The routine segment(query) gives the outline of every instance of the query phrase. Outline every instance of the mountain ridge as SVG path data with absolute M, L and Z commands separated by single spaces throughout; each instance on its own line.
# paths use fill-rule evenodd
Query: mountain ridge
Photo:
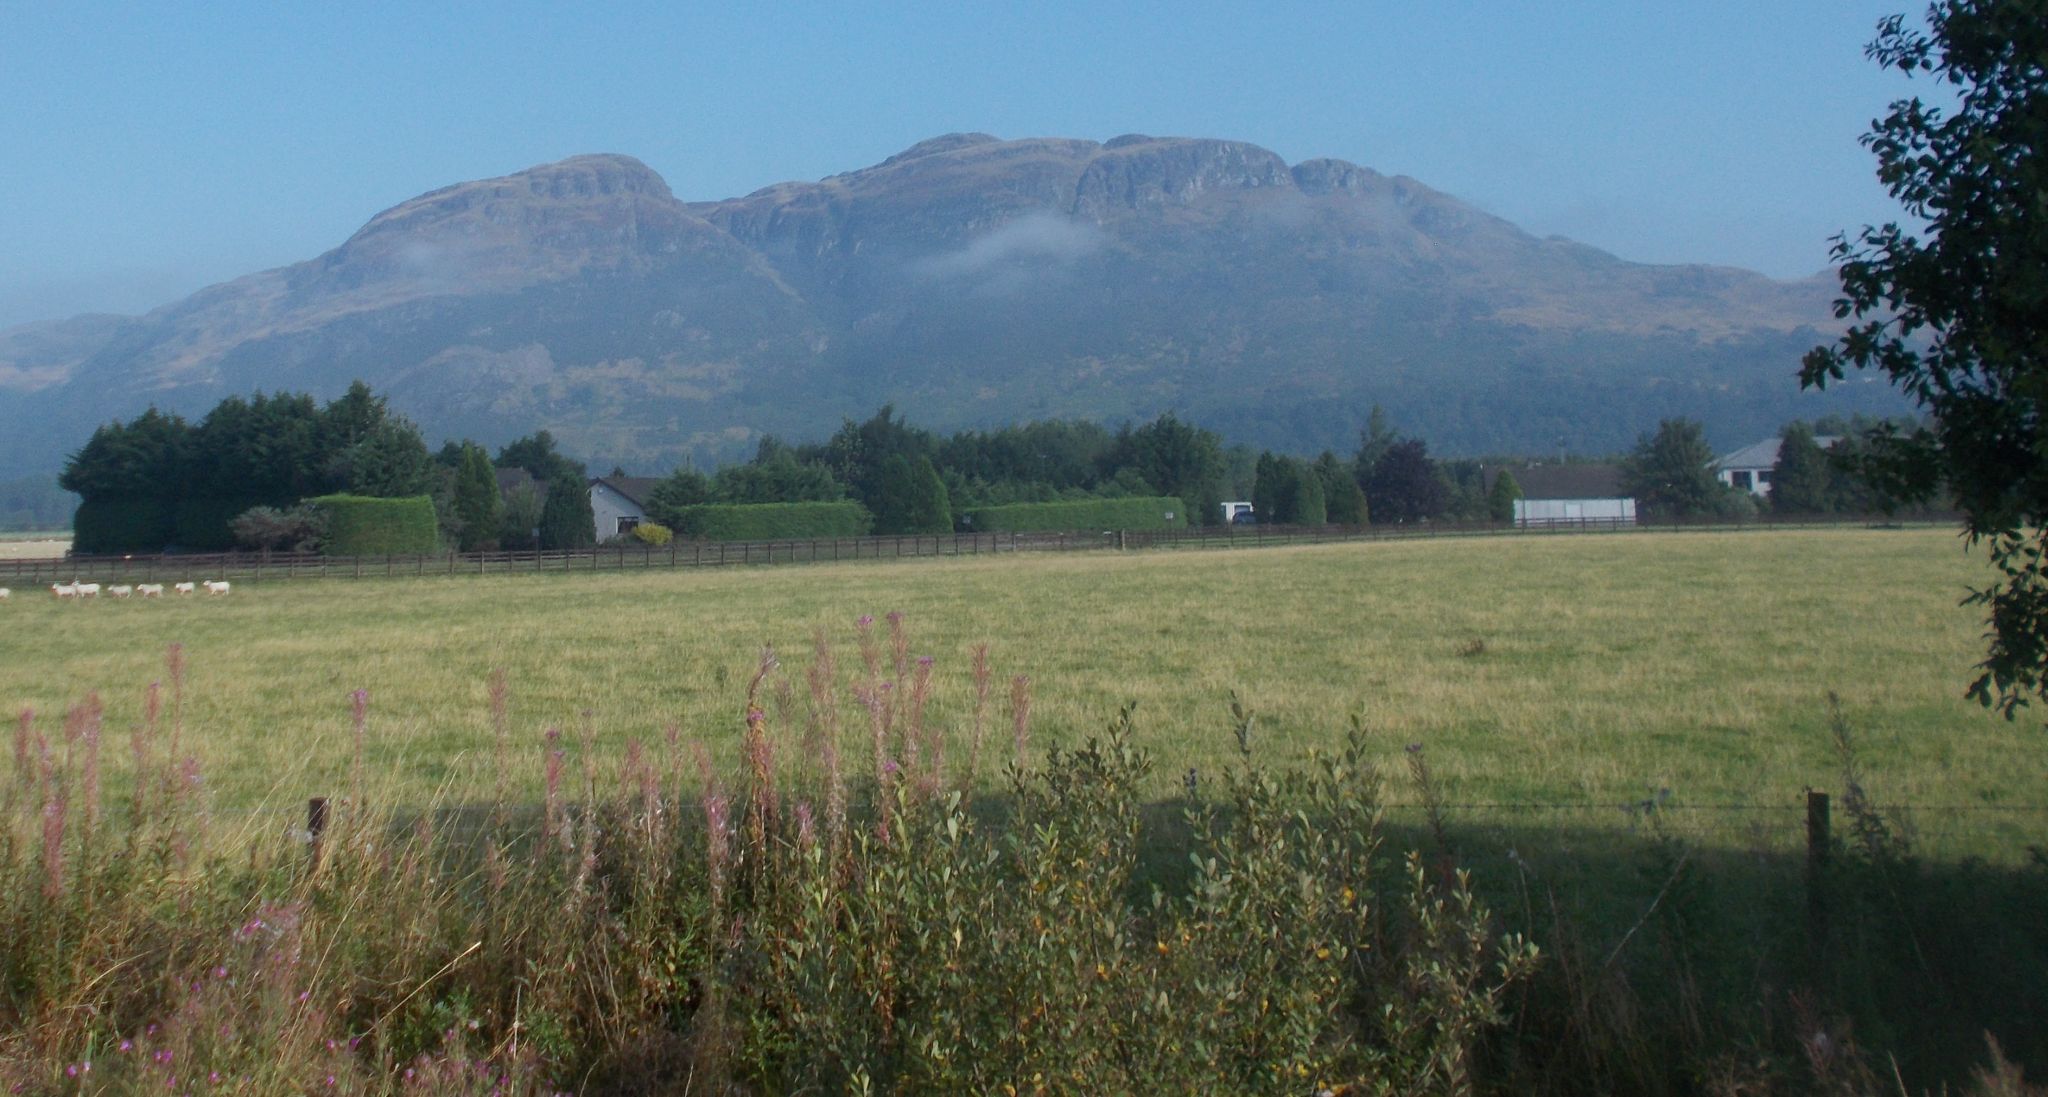
M 870 166 L 715 201 L 685 201 L 649 166 L 623 153 L 590 154 L 433 190 L 379 212 L 336 247 L 311 259 L 212 286 L 135 318 L 76 317 L 0 330 L 0 470 L 48 470 L 102 421 L 154 404 L 196 415 L 229 392 L 294 387 L 329 396 L 361 376 L 434 433 L 498 441 L 544 427 L 589 457 L 655 466 L 741 453 L 764 432 L 811 437 L 889 401 L 938 428 L 1050 416 L 1143 417 L 1169 408 L 1260 445 L 1345 447 L 1372 402 L 1449 451 L 1550 447 L 1561 433 L 1583 449 L 1614 448 L 1665 414 L 1693 414 L 1720 432 L 1766 430 L 1814 405 L 1791 381 L 1797 353 L 1822 338 L 1835 288 L 1824 277 L 1786 282 L 1730 267 L 1634 264 L 1571 240 L 1538 237 L 1415 180 L 1328 157 L 1292 164 L 1249 142 L 1126 134 L 1104 142 L 959 133 L 930 138 Z M 1584 424 L 1573 404 L 1635 408 L 1628 424 Z M 1891 410 L 1893 402 L 1851 389 L 1829 408 Z

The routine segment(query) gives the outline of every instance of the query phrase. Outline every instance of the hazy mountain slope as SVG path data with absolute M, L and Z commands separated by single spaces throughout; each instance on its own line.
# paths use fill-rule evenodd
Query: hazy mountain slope
M 578 453 L 647 469 L 743 451 L 761 431 L 809 437 L 889 400 L 933 427 L 985 424 L 1048 415 L 1147 416 L 1170 407 L 1261 446 L 1347 448 L 1374 401 L 1445 451 L 1619 448 L 1662 415 L 1692 414 L 1729 441 L 1769 432 L 1794 413 L 1898 406 L 1881 387 L 1801 398 L 1791 377 L 1797 355 L 1831 326 L 1826 282 L 1783 283 L 1729 268 L 1637 265 L 1562 239 L 1542 240 L 1412 180 L 1329 159 L 1292 166 L 1250 144 L 1195 139 L 1001 140 L 980 134 L 937 137 L 872 167 L 718 202 L 681 203 L 654 172 L 627 156 L 588 156 L 433 192 L 379 214 L 340 247 L 311 261 L 218 285 L 137 319 L 87 317 L 0 332 L 0 470 L 54 469 L 99 421 L 155 403 L 191 414 L 253 387 L 335 393 L 357 376 L 388 392 L 434 436 L 463 434 L 494 442 L 546 426 Z

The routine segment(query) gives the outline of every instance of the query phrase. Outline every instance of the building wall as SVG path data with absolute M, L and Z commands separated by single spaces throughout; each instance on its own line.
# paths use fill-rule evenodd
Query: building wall
M 1768 498 L 1771 491 L 1772 468 L 1728 468 L 1719 470 L 1716 474 L 1717 480 L 1723 484 L 1741 488 L 1760 498 Z
M 1519 499 L 1514 502 L 1514 521 L 1517 526 L 1542 526 L 1575 524 L 1584 522 L 1632 525 L 1636 522 L 1635 500 L 1631 498 L 1606 498 L 1600 499 Z
M 590 489 L 596 539 L 601 542 L 620 533 L 620 519 L 629 519 L 630 523 L 627 528 L 646 520 L 641 506 L 603 483 L 593 483 Z

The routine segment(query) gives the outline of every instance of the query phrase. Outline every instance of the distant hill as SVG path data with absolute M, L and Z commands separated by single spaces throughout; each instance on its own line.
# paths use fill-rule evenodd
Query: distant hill
M 922 425 L 948 429 L 1054 416 L 1139 419 L 1170 409 L 1240 441 L 1296 452 L 1351 447 L 1373 402 L 1440 452 L 1618 450 L 1665 415 L 1692 415 L 1728 444 L 1767 435 L 1790 417 L 1902 406 L 1884 385 L 1850 385 L 1821 397 L 1796 391 L 1796 357 L 1832 330 L 1830 280 L 1783 282 L 1728 267 L 1638 265 L 1562 238 L 1541 239 L 1420 183 L 1333 159 L 1292 165 L 1240 141 L 1127 136 L 1104 142 L 956 134 L 925 141 L 873 167 L 717 202 L 681 202 L 654 171 L 626 155 L 586 156 L 431 192 L 377 215 L 338 248 L 308 261 L 214 286 L 140 317 L 85 316 L 0 331 L 0 475 L 53 471 L 101 422 L 151 405 L 197 415 L 231 392 L 289 389 L 329 398 L 362 377 L 437 438 L 464 434 L 492 444 L 544 427 L 594 463 L 652 470 L 746 452 L 762 432 L 809 439 L 891 401 Z

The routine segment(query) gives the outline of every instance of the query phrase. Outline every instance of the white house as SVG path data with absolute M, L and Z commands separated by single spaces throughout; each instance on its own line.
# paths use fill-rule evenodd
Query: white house
M 1773 471 L 1778 461 L 1782 439 L 1774 437 L 1735 451 L 1717 460 L 1713 466 L 1717 481 L 1749 492 L 1766 499 L 1770 494 Z M 1830 449 L 1841 440 L 1839 436 L 1815 436 L 1815 443 L 1823 450 Z
M 654 487 L 662 481 L 657 478 L 610 476 L 590 480 L 590 494 L 596 539 L 601 542 L 628 532 L 646 519 L 646 500 Z
M 1514 524 L 1518 527 L 1593 526 L 1633 526 L 1636 522 L 1636 501 L 1622 492 L 1619 467 L 1608 464 L 1555 464 L 1527 466 L 1509 469 L 1523 493 L 1514 503 Z M 1487 480 L 1489 490 L 1499 471 L 1489 469 Z

